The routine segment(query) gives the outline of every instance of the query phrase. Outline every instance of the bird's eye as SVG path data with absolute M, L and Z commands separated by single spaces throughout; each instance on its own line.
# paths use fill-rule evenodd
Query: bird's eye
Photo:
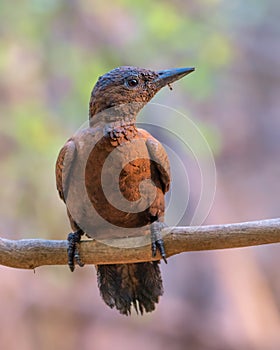
M 126 86 L 130 88 L 132 88 L 136 87 L 139 83 L 137 78 L 133 77 L 134 78 L 128 78 L 125 82 Z

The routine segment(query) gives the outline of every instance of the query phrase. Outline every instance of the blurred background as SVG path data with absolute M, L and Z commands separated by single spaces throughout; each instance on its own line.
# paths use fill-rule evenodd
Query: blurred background
M 54 177 L 54 166 L 59 149 L 87 118 L 90 92 L 98 76 L 119 65 L 132 65 L 155 69 L 195 65 L 197 71 L 174 85 L 174 91 L 163 89 L 153 101 L 175 108 L 193 120 L 206 138 L 214 154 L 217 173 L 216 195 L 205 224 L 217 224 L 280 217 L 279 201 L 280 195 L 280 114 L 280 6 L 278 0 L 230 1 L 214 0 L 182 1 L 117 0 L 113 2 L 82 0 L 23 0 L 16 3 L 3 0 L 0 4 L 0 229 L 2 237 L 14 239 L 27 238 L 65 239 L 70 229 L 63 204 L 58 198 Z M 0 309 L 0 348 L 10 350 L 63 349 L 154 349 L 195 350 L 280 349 L 280 245 L 258 247 L 220 251 L 188 253 L 170 258 L 167 265 L 162 267 L 165 292 L 156 311 L 150 315 L 125 317 L 105 306 L 99 297 L 94 267 L 87 266 L 71 274 L 67 267 L 41 267 L 32 272 L 1 267 Z M 186 215 L 180 223 L 186 224 L 191 220 Z M 194 192 L 190 197 L 190 206 L 196 200 Z M 196 188 L 195 175 L 190 185 Z

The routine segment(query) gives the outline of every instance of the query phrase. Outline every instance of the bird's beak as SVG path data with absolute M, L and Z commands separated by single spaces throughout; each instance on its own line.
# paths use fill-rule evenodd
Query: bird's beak
M 187 75 L 194 71 L 196 69 L 193 67 L 187 67 L 185 68 L 178 68 L 163 70 L 157 71 L 158 76 L 154 81 L 157 85 L 159 89 L 182 78 Z

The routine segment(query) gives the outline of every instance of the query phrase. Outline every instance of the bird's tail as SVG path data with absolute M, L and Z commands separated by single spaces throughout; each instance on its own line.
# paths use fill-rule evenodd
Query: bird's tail
M 107 265 L 97 265 L 97 272 L 98 284 L 101 295 L 106 304 L 112 308 L 115 307 L 122 314 L 127 315 L 131 313 L 131 306 L 133 305 L 137 313 L 150 312 L 155 309 L 155 304 L 159 302 L 159 297 L 163 294 L 163 290 L 161 274 L 158 261 L 154 262 L 149 262 L 129 264 Z

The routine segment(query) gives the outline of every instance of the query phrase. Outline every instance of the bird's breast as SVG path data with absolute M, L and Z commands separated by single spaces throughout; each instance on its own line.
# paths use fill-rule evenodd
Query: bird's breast
M 92 199 L 94 203 L 100 203 L 103 209 L 104 201 L 108 201 L 123 210 L 129 212 L 137 205 L 133 202 L 138 201 L 142 196 L 142 208 L 144 198 L 150 198 L 152 189 L 147 183 L 153 179 L 151 162 L 145 139 L 141 137 L 135 137 L 132 139 L 121 142 L 117 146 L 113 146 L 109 137 L 103 137 L 95 146 L 90 154 L 87 162 L 85 175 L 86 187 L 89 195 Z M 136 204 L 141 208 L 140 202 Z M 125 203 L 124 208 L 121 207 Z
M 138 133 L 132 138 L 128 139 L 124 137 L 118 140 L 117 144 L 112 143 L 112 139 L 109 135 L 94 137 L 84 137 L 79 142 L 77 149 L 77 165 L 74 171 L 76 179 L 75 185 L 80 187 L 74 191 L 75 193 L 71 202 L 74 208 L 76 216 L 75 221 L 91 236 L 96 237 L 96 232 L 101 229 L 107 230 L 106 226 L 122 228 L 129 228 L 142 227 L 150 223 L 151 217 L 149 211 L 149 207 L 158 208 L 162 213 L 164 210 L 164 196 L 162 191 L 158 173 L 150 157 L 146 144 L 147 139 L 142 134 Z

